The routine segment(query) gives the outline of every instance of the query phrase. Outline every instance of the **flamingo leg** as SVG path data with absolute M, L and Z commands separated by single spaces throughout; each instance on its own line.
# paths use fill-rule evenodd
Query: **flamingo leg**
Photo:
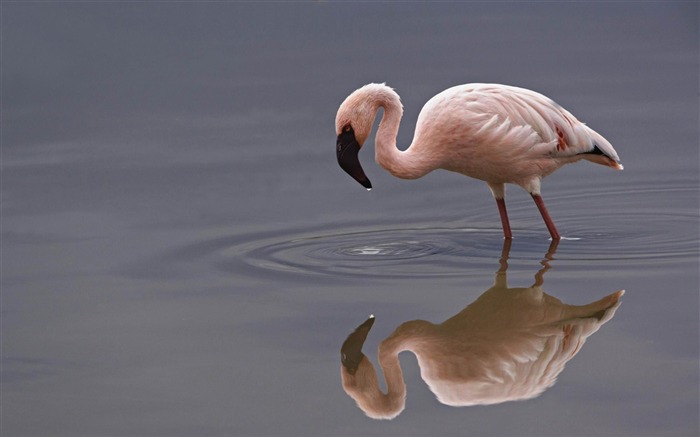
M 507 213 L 506 209 L 505 200 L 504 198 L 496 198 L 496 200 L 500 216 L 503 229 L 504 237 L 506 239 L 512 239 L 512 234 Z
M 544 202 L 542 198 L 539 194 L 531 194 L 533 199 L 539 210 L 550 234 L 553 241 L 561 239 L 560 235 L 557 230 L 545 206 Z

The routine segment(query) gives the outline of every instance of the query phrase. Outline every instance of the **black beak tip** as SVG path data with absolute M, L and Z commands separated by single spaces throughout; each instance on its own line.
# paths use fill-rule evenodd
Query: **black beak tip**
M 361 350 L 364 343 L 371 328 L 374 323 L 374 317 L 372 314 L 366 321 L 356 328 L 354 332 L 350 334 L 341 347 L 341 362 L 343 366 L 349 374 L 353 375 L 355 374 L 364 355 Z
M 375 316 L 372 314 L 371 314 L 366 321 L 361 324 L 358 328 L 366 328 L 369 332 L 369 330 L 373 325 L 375 321 Z
M 360 147 L 354 136 L 354 131 L 350 129 L 339 134 L 336 145 L 336 151 L 338 163 L 343 170 L 364 187 L 368 190 L 372 189 L 372 185 L 364 172 L 358 158 Z

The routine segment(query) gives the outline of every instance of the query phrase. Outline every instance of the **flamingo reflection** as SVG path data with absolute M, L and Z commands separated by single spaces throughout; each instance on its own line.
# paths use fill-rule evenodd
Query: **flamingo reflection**
M 535 398 L 553 385 L 567 362 L 577 354 L 588 337 L 613 317 L 625 290 L 621 290 L 589 304 L 580 306 L 566 304 L 542 291 L 543 278 L 558 244 L 553 241 L 532 286 L 525 288 L 508 288 L 506 274 L 510 241 L 505 239 L 499 270 L 495 273 L 495 283 L 476 300 L 454 316 L 437 325 L 420 319 L 403 323 L 379 345 L 378 360 L 386 382 L 387 394 L 380 389 L 376 369 L 361 350 L 375 319 L 372 315 L 348 337 L 341 349 L 341 376 L 344 390 L 368 416 L 377 419 L 391 419 L 399 415 L 405 406 L 406 389 L 399 361 L 399 353 L 405 351 L 414 353 L 420 367 L 421 376 L 441 403 L 452 406 L 486 405 Z

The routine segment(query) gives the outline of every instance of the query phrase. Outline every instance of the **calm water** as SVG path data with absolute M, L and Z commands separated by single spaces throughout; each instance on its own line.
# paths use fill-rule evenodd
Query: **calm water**
M 690 436 L 698 434 L 699 305 L 698 300 L 698 3 L 667 3 L 547 4 L 351 5 L 317 4 L 192 4 L 2 3 L 2 435 L 455 435 Z M 336 167 L 333 122 L 338 104 L 354 89 L 370 81 L 385 81 L 400 93 L 406 109 L 398 144 L 409 144 L 419 109 L 429 97 L 456 83 L 492 81 L 528 87 L 548 94 L 614 143 L 626 170 L 620 173 L 587 162 L 563 168 L 543 182 L 543 195 L 564 239 L 554 251 L 531 198 L 516 186 L 509 189 L 508 203 L 515 239 L 505 252 L 495 203 L 484 183 L 441 171 L 412 182 L 396 180 L 372 163 L 372 146 L 359 155 L 375 188 L 368 193 Z M 564 324 L 551 341 L 570 348 L 550 383 L 540 385 L 533 399 L 464 407 L 444 406 L 422 378 L 418 361 L 410 352 L 399 355 L 407 390 L 405 409 L 391 422 L 369 419 L 342 388 L 340 349 L 347 336 L 372 313 L 377 318 L 362 350 L 377 368 L 377 346 L 405 322 L 422 319 L 438 324 L 470 308 L 487 315 L 475 301 L 493 295 L 510 321 L 537 319 L 536 310 L 511 303 L 515 296 L 550 296 L 570 305 L 586 305 L 624 288 L 620 305 L 601 317 Z M 504 335 L 487 343 L 493 349 L 517 336 Z M 508 279 L 491 291 L 498 270 Z M 450 331 L 450 338 L 476 338 L 463 331 Z M 542 290 L 510 290 L 539 282 Z

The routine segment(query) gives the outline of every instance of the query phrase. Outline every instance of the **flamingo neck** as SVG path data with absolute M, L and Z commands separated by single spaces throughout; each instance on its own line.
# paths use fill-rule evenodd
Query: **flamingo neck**
M 384 376 L 388 392 L 386 398 L 400 400 L 401 404 L 405 403 L 406 389 L 402 371 L 400 365 L 399 354 L 404 351 L 411 351 L 415 353 L 414 349 L 416 345 L 421 339 L 434 333 L 435 325 L 423 320 L 412 320 L 404 323 L 400 326 L 388 337 L 380 344 L 378 352 L 378 360 Z
M 391 89 L 391 93 L 386 93 L 377 97 L 377 112 L 380 107 L 384 110 L 377 132 L 375 142 L 375 158 L 378 164 L 394 176 L 405 179 L 413 179 L 421 177 L 431 170 L 420 157 L 414 148 L 409 147 L 406 151 L 399 150 L 396 145 L 396 140 L 403 113 L 403 109 L 398 95 Z
M 342 373 L 343 386 L 347 394 L 353 398 L 361 409 L 370 417 L 377 419 L 392 419 L 400 414 L 405 407 L 406 388 L 403 380 L 403 376 L 398 359 L 398 353 L 392 357 L 380 355 L 380 365 L 387 387 L 387 393 L 384 393 L 380 387 L 376 369 L 367 357 L 363 357 L 356 374 L 352 377 L 346 372 Z
M 386 397 L 389 399 L 405 399 L 406 389 L 398 355 L 399 351 L 380 351 L 379 360 L 379 364 L 382 370 L 388 391 Z
M 381 391 L 376 370 L 367 357 L 363 357 L 355 378 L 351 379 L 344 373 L 344 387 L 349 395 L 355 399 L 358 405 L 368 416 L 378 419 L 390 419 L 399 415 L 405 407 L 406 389 L 398 355 L 403 351 L 414 351 L 415 342 L 426 335 L 435 326 L 428 322 L 418 320 L 404 323 L 379 345 L 378 356 L 379 365 L 386 384 L 387 394 Z

